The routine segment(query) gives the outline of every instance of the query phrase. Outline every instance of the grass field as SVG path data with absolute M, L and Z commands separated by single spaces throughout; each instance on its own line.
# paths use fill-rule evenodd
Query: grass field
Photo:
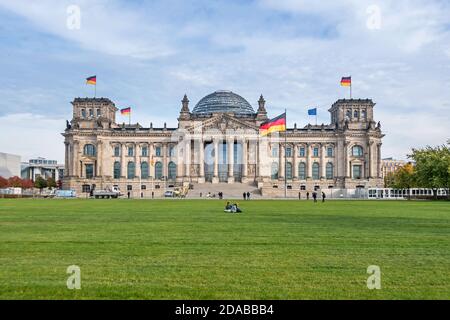
M 366 201 L 331 201 L 324 204 L 301 201 L 255 201 L 241 202 L 244 214 L 227 214 L 222 212 L 224 201 L 214 200 L 0 200 L 0 299 L 275 299 L 450 299 L 450 202 Z M 382 273 L 382 290 L 369 290 L 366 285 L 368 265 L 379 265 Z M 70 265 L 78 265 L 81 269 L 81 290 L 68 290 L 66 268 Z

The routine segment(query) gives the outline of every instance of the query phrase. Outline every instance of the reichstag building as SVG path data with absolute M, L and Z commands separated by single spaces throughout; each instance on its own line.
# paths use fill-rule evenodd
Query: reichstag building
M 92 189 L 107 189 L 118 186 L 123 193 L 129 192 L 134 197 L 160 196 L 167 188 L 187 186 L 194 190 L 199 186 L 225 184 L 246 184 L 255 188 L 264 196 L 284 196 L 286 188 L 287 196 L 296 196 L 301 190 L 310 191 L 317 189 L 382 187 L 381 152 L 382 138 L 381 125 L 374 120 L 374 103 L 368 99 L 339 99 L 329 109 L 331 123 L 327 124 L 288 127 L 285 132 L 274 133 L 263 137 L 259 131 L 260 124 L 268 120 L 265 100 L 261 94 L 256 111 L 248 101 L 239 95 L 230 91 L 217 91 L 202 98 L 191 110 L 187 96 L 182 99 L 177 128 L 164 127 L 154 127 L 152 123 L 145 126 L 139 123 L 124 124 L 116 121 L 117 108 L 112 100 L 104 98 L 77 98 L 72 102 L 74 118 L 66 123 L 65 138 L 65 177 L 63 183 L 65 189 L 75 189 L 80 196 Z

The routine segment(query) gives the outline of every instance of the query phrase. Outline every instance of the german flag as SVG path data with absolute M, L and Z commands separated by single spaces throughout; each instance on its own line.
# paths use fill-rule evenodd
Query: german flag
M 129 106 L 128 108 L 124 108 L 120 110 L 121 114 L 123 115 L 127 115 L 131 113 L 131 109 Z
M 86 78 L 86 84 L 89 84 L 96 85 L 96 76 L 97 75 Z
M 340 81 L 341 86 L 343 86 L 347 87 L 351 86 L 351 77 L 342 77 L 341 82 Z
M 263 136 L 270 134 L 268 133 L 286 131 L 286 113 L 284 113 L 272 119 L 265 122 L 260 125 L 260 134 Z

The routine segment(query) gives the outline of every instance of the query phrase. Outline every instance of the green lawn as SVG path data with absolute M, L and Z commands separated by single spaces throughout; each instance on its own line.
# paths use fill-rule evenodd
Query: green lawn
M 244 214 L 227 214 L 222 212 L 224 201 L 212 200 L 0 200 L 0 299 L 292 299 L 450 299 L 450 202 L 368 201 L 330 201 L 324 204 L 301 201 L 255 201 L 241 202 Z M 366 285 L 367 275 L 366 270 L 369 265 L 379 265 L 382 273 L 382 290 L 369 290 Z M 70 265 L 78 265 L 81 269 L 81 290 L 68 290 L 66 268 Z

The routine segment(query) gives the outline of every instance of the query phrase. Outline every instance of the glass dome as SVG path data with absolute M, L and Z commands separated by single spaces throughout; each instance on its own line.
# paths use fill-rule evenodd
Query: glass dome
M 197 114 L 209 114 L 219 112 L 231 112 L 237 114 L 246 114 L 250 115 L 255 113 L 251 105 L 242 97 L 230 91 L 221 90 L 208 95 L 203 98 L 197 103 L 192 112 L 192 113 Z

